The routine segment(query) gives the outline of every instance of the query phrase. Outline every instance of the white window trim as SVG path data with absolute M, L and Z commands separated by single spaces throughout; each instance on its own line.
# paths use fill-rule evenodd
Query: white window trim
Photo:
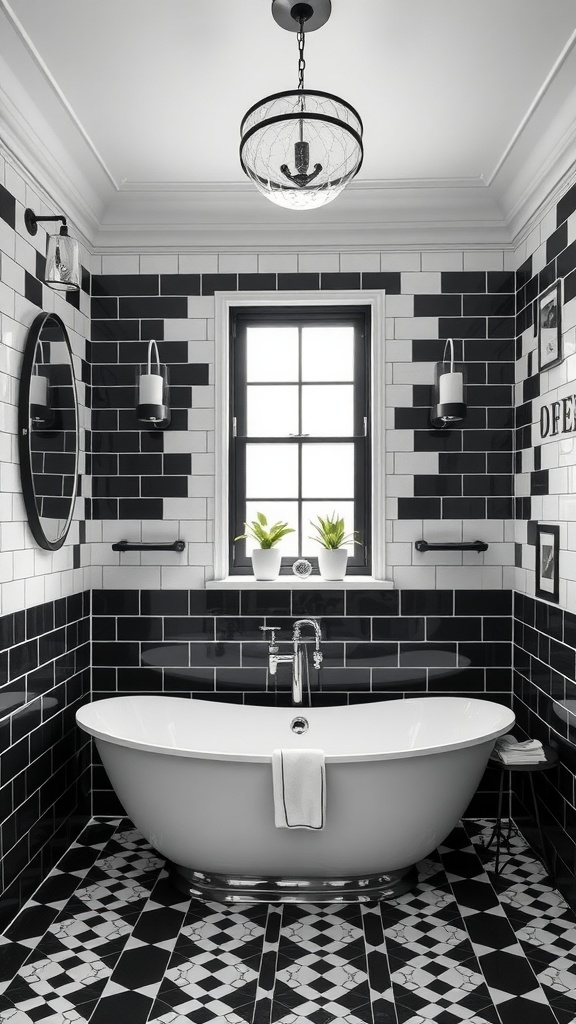
M 215 292 L 215 498 L 214 579 L 206 583 L 207 588 L 256 589 L 309 588 L 336 589 L 377 587 L 383 589 L 391 587 L 393 582 L 386 580 L 385 542 L 385 369 L 385 292 L 381 290 L 357 290 L 322 291 L 251 292 Z M 304 581 L 284 576 L 268 584 L 247 577 L 229 576 L 229 447 L 230 413 L 229 390 L 229 349 L 230 309 L 239 307 L 324 306 L 365 305 L 371 308 L 372 337 L 371 342 L 371 425 L 372 429 L 371 466 L 372 576 L 348 576 L 342 581 L 329 584 L 314 577 Z

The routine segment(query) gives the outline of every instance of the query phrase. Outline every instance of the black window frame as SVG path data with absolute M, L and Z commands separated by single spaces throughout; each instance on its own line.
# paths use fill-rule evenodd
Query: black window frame
M 245 541 L 234 541 L 234 537 L 244 532 L 246 500 L 245 458 L 246 444 L 256 439 L 246 436 L 246 331 L 251 326 L 297 325 L 301 332 L 302 326 L 353 325 L 355 351 L 354 368 L 354 434 L 350 436 L 304 437 L 258 436 L 257 441 L 266 444 L 291 443 L 301 446 L 312 443 L 355 443 L 354 475 L 354 528 L 361 543 L 354 546 L 354 553 L 348 559 L 348 573 L 371 576 L 371 447 L 371 308 L 358 303 L 332 306 L 243 306 L 230 308 L 229 354 L 230 358 L 229 392 L 230 408 L 229 463 L 229 575 L 251 575 L 252 567 Z M 293 563 L 299 556 L 282 557 L 281 575 L 291 575 Z M 318 573 L 317 557 L 307 555 L 314 573 Z M 298 501 L 300 518 L 302 498 L 299 494 Z

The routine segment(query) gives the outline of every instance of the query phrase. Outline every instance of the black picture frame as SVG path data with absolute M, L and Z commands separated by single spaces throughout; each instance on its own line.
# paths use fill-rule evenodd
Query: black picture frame
M 559 554 L 560 526 L 538 525 L 536 532 L 536 580 L 535 593 L 537 597 L 553 602 L 559 602 Z
M 561 280 L 557 280 L 536 299 L 537 322 L 538 352 L 538 363 L 540 371 L 553 367 L 562 361 L 562 333 L 561 329 L 562 311 L 562 299 Z

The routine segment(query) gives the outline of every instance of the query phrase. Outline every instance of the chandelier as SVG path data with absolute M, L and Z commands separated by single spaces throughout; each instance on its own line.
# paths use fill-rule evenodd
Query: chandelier
M 305 31 L 313 31 L 325 24 L 331 13 L 331 0 L 311 0 L 307 3 L 295 3 L 291 0 L 272 0 L 272 15 L 281 28 L 297 33 L 298 51 L 298 89 L 273 94 L 261 100 L 249 109 L 241 123 L 240 161 L 243 169 L 263 195 L 278 205 L 292 209 L 311 209 L 319 207 L 335 199 L 359 170 L 363 160 L 362 121 L 355 109 L 345 101 L 332 94 L 304 88 L 305 61 L 304 57 Z

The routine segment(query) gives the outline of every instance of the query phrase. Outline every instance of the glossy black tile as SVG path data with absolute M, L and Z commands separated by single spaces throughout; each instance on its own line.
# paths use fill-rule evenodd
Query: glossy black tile
M 441 272 L 441 289 L 443 293 L 448 293 L 452 292 L 464 294 L 478 292 L 486 292 L 486 273 L 478 271 L 466 271 L 462 272 Z
M 160 274 L 160 295 L 176 295 L 180 296 L 187 295 L 200 295 L 200 286 L 201 282 L 199 274 Z
M 399 614 L 399 591 L 395 590 L 347 590 L 346 595 L 346 614 L 355 615 L 395 616 Z
M 382 289 L 389 294 L 401 294 L 401 274 L 398 272 L 362 272 L 362 289 Z
M 237 274 L 202 274 L 202 295 L 205 296 L 213 295 L 216 291 L 235 291 L 237 288 Z
M 360 273 L 354 272 L 345 272 L 341 273 L 321 273 L 321 288 L 324 289 L 342 290 L 347 289 L 351 290 L 360 288 L 361 278 Z
M 15 215 L 16 201 L 14 196 L 2 185 L 0 185 L 0 218 L 6 222 L 11 228 L 15 229 Z
M 246 273 L 244 274 L 239 274 L 238 285 L 240 291 L 275 291 L 277 287 L 277 279 L 275 273 L 267 273 L 255 274 Z
M 436 317 L 458 317 L 462 316 L 462 296 L 457 294 L 444 294 L 436 295 L 416 294 L 414 297 L 414 317 Z
M 319 274 L 315 273 L 278 273 L 278 290 L 318 290 L 320 286 Z

